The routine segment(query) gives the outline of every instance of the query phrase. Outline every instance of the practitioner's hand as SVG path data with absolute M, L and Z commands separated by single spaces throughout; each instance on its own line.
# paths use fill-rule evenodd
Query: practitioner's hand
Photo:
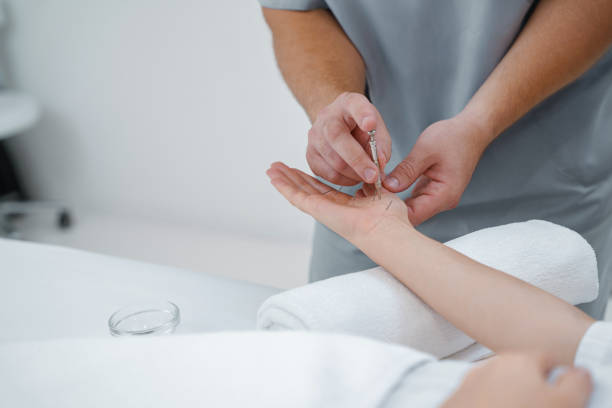
M 587 405 L 592 388 L 592 384 L 588 372 L 580 369 L 570 368 L 556 379 L 554 383 L 548 383 L 548 376 L 553 367 L 552 360 L 542 355 L 526 354 L 509 354 L 495 357 L 469 371 L 459 389 L 444 403 L 443 408 L 486 408 L 490 407 L 503 408 L 582 408 Z
M 369 138 L 368 131 L 376 129 L 376 137 L 379 163 L 383 170 L 391 154 L 391 139 L 381 116 L 372 103 L 362 94 L 346 92 L 338 96 L 335 101 L 319 112 L 308 134 L 308 145 L 306 153 L 306 159 L 313 173 L 335 184 L 347 186 L 355 185 L 363 181 L 369 183 L 375 182 L 379 171 L 372 160 L 368 142 Z
M 453 118 L 436 122 L 423 131 L 410 153 L 384 180 L 384 185 L 389 191 L 396 192 L 404 191 L 416 182 L 410 197 L 406 201 L 411 222 L 416 226 L 440 212 L 452 209 L 458 204 L 462 195 L 470 180 L 478 162 L 484 150 L 493 137 L 487 130 L 465 114 L 461 114 Z
M 331 188 L 297 169 L 292 169 L 281 163 L 273 163 L 267 173 L 274 187 L 289 201 L 295 206 L 313 217 L 348 240 L 357 245 L 364 242 L 368 237 L 385 235 L 385 231 L 399 223 L 409 225 L 406 207 L 403 201 L 394 194 L 383 189 L 381 201 L 375 196 L 375 188 L 371 185 L 366 185 L 353 197 Z

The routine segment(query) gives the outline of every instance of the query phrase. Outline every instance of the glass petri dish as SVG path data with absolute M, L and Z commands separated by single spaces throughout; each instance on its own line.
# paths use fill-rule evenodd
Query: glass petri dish
M 180 322 L 180 311 L 177 305 L 167 300 L 162 302 L 151 302 L 138 305 L 125 307 L 117 311 L 110 316 L 108 323 L 111 335 L 118 336 L 164 335 L 173 333 Z

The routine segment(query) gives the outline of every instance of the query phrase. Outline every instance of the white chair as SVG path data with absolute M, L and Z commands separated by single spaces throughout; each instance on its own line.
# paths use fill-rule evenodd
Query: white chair
M 6 90 L 0 90 L 0 140 L 6 139 L 22 132 L 30 128 L 38 121 L 40 114 L 40 110 L 36 101 L 30 96 L 26 94 L 18 92 Z M 29 201 L 0 201 L 0 235 L 17 237 L 16 220 L 25 215 L 31 213 L 36 213 L 44 211 L 52 211 L 57 217 L 57 223 L 60 228 L 66 228 L 70 226 L 71 222 L 70 214 L 64 206 L 49 202 Z

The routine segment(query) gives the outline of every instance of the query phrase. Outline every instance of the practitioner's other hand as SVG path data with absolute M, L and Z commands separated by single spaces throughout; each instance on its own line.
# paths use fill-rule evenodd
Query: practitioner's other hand
M 540 354 L 508 354 L 495 357 L 469 371 L 458 390 L 444 403 L 443 408 L 487 408 L 491 407 L 502 408 L 581 408 L 586 407 L 592 390 L 592 383 L 588 372 L 575 368 L 570 368 L 552 383 L 547 380 L 553 365 L 552 360 Z
M 392 171 L 384 180 L 384 185 L 389 191 L 396 192 L 404 191 L 414 184 L 415 186 L 406 202 L 411 223 L 416 226 L 439 213 L 457 207 L 481 156 L 493 136 L 488 130 L 466 114 L 461 114 L 450 119 L 436 122 L 423 131 L 410 153 Z
M 354 197 L 340 192 L 320 182 L 314 178 L 297 169 L 290 168 L 279 162 L 275 162 L 267 172 L 272 184 L 285 198 L 302 211 L 312 216 L 343 237 L 357 245 L 369 237 L 378 236 L 399 223 L 410 226 L 406 206 L 402 200 L 394 194 L 383 189 L 381 200 L 376 195 L 375 188 L 371 185 L 365 185 Z

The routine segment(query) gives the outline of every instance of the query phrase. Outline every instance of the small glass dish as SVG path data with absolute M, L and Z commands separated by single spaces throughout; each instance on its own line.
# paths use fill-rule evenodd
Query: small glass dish
M 163 302 L 151 302 L 123 308 L 117 311 L 110 316 L 108 323 L 111 335 L 118 336 L 164 335 L 173 333 L 180 322 L 180 311 L 177 305 L 168 301 Z

